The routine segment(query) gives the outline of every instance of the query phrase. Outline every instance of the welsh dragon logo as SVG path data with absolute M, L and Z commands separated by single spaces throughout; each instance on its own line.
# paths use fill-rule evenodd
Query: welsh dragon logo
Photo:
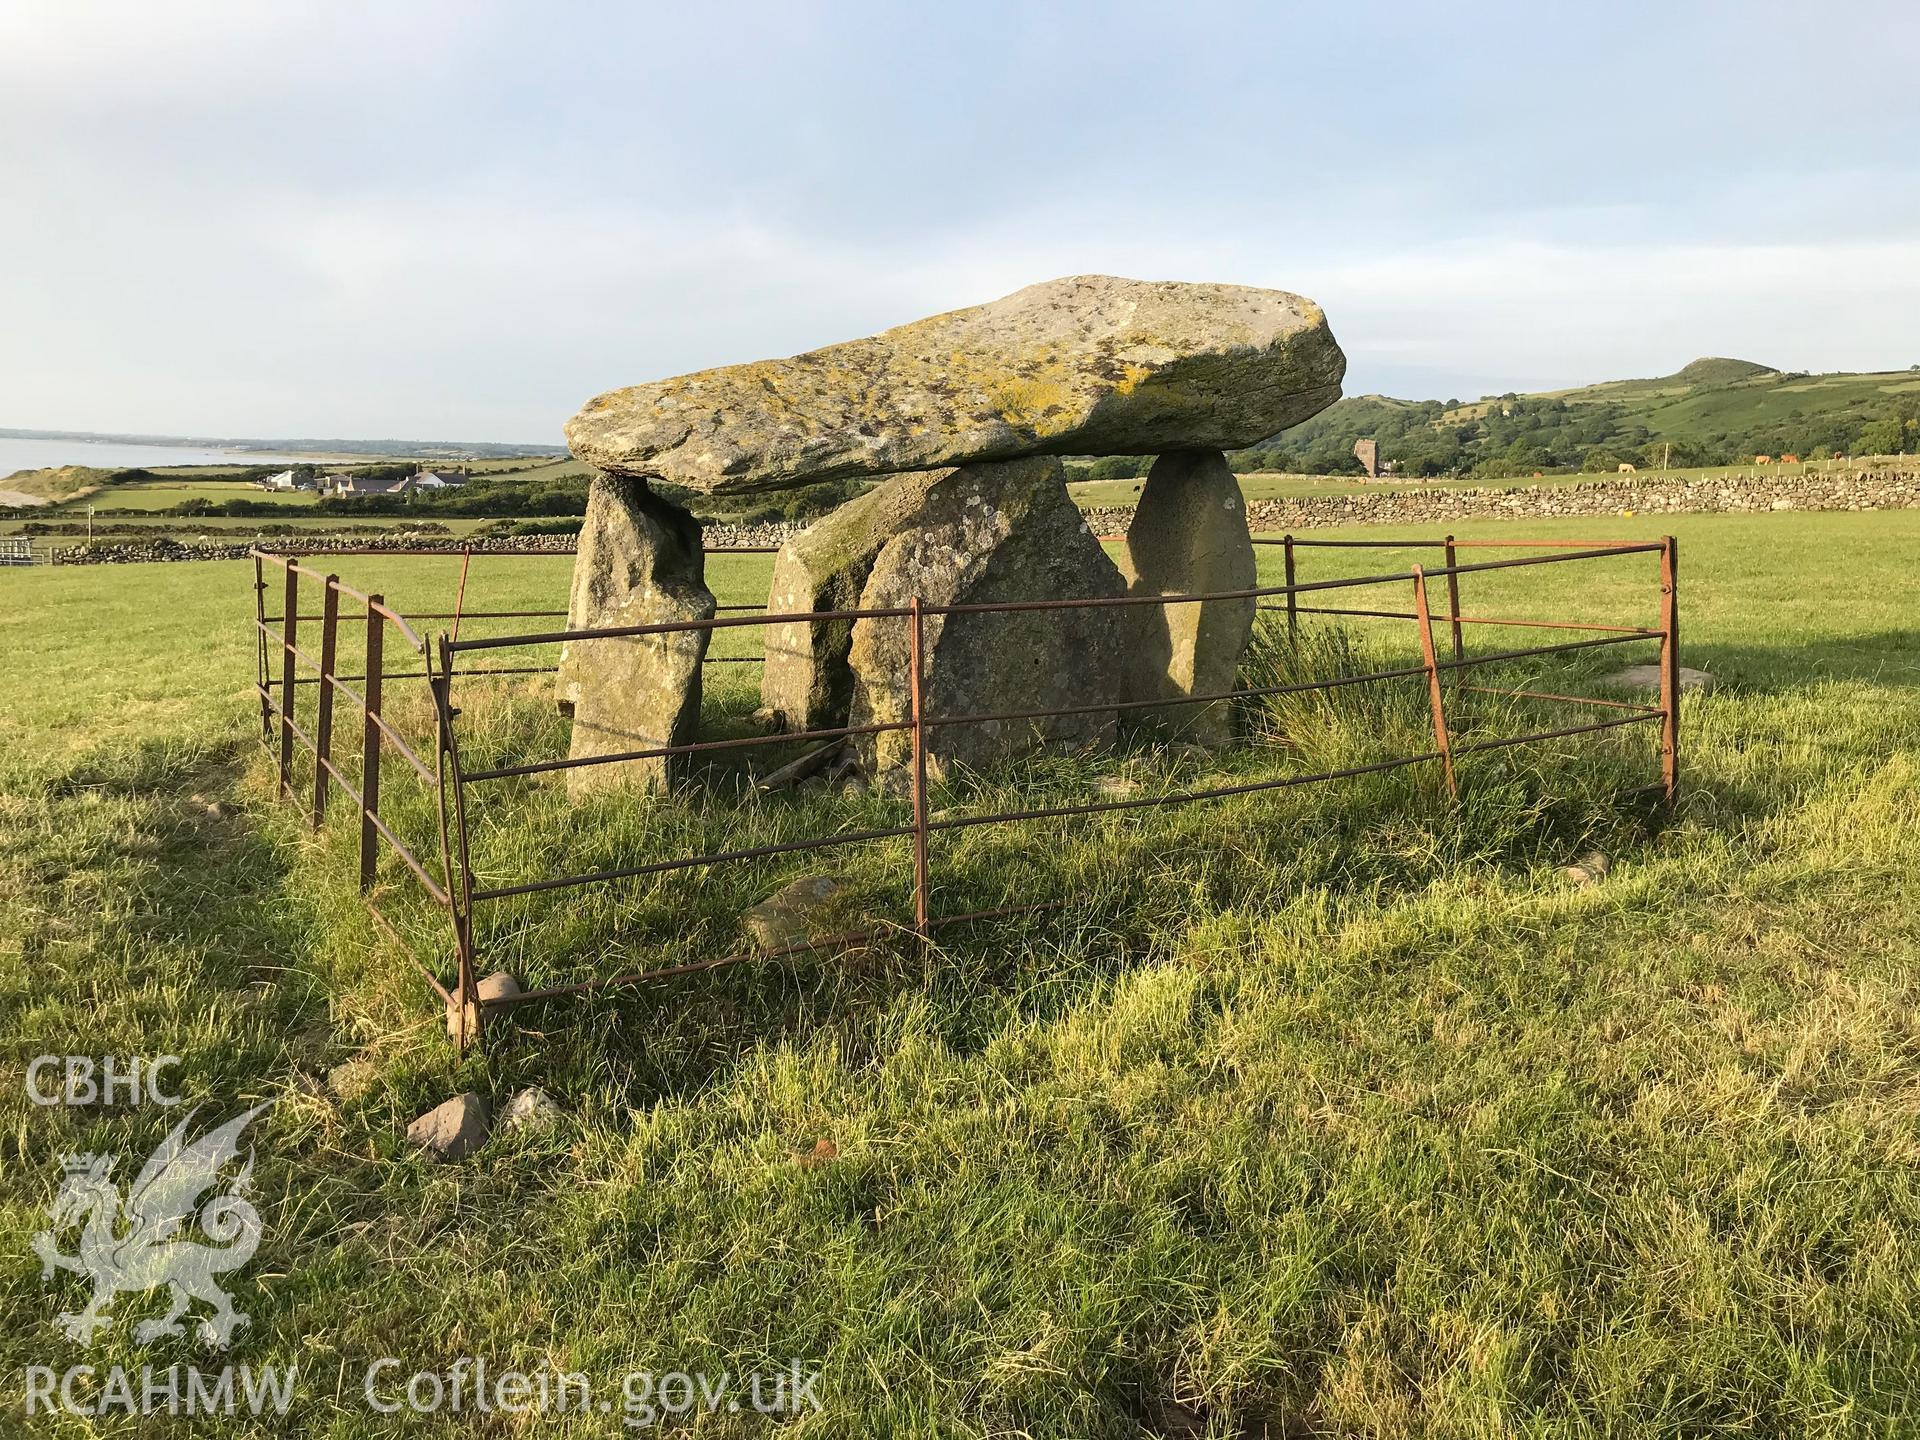
M 84 1154 L 63 1157 L 64 1178 L 50 1211 L 50 1228 L 33 1236 L 32 1249 L 41 1260 L 43 1282 L 59 1268 L 89 1277 L 94 1288 L 88 1305 L 80 1312 L 59 1314 L 54 1322 L 72 1340 L 85 1343 L 113 1320 L 105 1310 L 116 1295 L 170 1288 L 167 1314 L 138 1322 L 133 1333 L 139 1342 L 184 1334 L 181 1318 L 195 1299 L 214 1308 L 199 1324 L 200 1336 L 212 1346 L 224 1347 L 249 1316 L 235 1310 L 215 1277 L 245 1266 L 257 1249 L 261 1234 L 260 1216 L 244 1195 L 254 1166 L 251 1148 L 238 1175 L 202 1204 L 201 1199 L 239 1152 L 241 1132 L 272 1103 L 268 1101 L 189 1143 L 186 1135 L 198 1106 L 165 1137 L 124 1196 L 111 1178 L 116 1156 Z M 77 1255 L 63 1254 L 55 1237 L 75 1225 L 81 1227 Z M 199 1228 L 214 1244 L 207 1244 L 180 1232 L 196 1215 Z

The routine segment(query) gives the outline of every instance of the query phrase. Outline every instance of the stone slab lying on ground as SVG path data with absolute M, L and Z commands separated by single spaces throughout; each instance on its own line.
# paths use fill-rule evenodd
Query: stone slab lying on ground
M 1599 678 L 1595 683 L 1606 688 L 1659 691 L 1661 683 L 1661 667 L 1656 663 L 1645 663 L 1629 666 Z M 1704 671 L 1683 666 L 1678 669 L 1679 688 L 1683 692 L 1707 692 L 1713 689 L 1716 683 L 1715 677 Z
M 1132 595 L 1183 595 L 1250 589 L 1257 584 L 1255 558 L 1239 484 L 1221 452 L 1189 450 L 1160 455 L 1152 465 L 1128 530 L 1119 567 Z M 1130 607 L 1135 639 L 1127 654 L 1129 698 L 1137 700 L 1226 693 L 1235 689 L 1240 660 L 1251 638 L 1256 606 L 1249 598 L 1180 605 Z M 1141 724 L 1188 741 L 1217 746 L 1232 741 L 1234 715 L 1228 702 L 1171 705 L 1134 712 Z
M 573 572 L 568 629 L 610 628 L 709 619 L 715 614 L 715 599 L 705 585 L 701 527 L 687 511 L 652 493 L 643 479 L 600 476 L 593 480 Z M 653 635 L 571 641 L 561 650 L 557 694 L 562 710 L 572 715 L 571 759 L 686 744 L 694 739 L 700 710 L 702 666 L 710 632 L 698 629 Z M 578 766 L 567 771 L 568 796 L 575 798 L 618 784 L 662 792 L 684 767 L 684 756 Z
M 655 476 L 702 491 L 751 491 L 1031 455 L 1142 454 L 1187 447 L 1237 449 L 1264 440 L 1337 400 L 1346 362 L 1317 304 L 1288 292 L 1231 285 L 1152 282 L 1097 275 L 1054 279 L 994 301 L 786 359 L 731 366 L 607 392 L 591 400 L 565 427 L 572 454 L 612 474 Z
M 911 527 L 896 535 L 877 555 L 859 607 L 875 611 L 904 607 L 914 598 L 935 606 L 1055 599 L 1113 598 L 1124 594 L 1123 581 L 1065 492 L 1059 460 L 1038 458 L 964 466 L 942 473 L 930 486 Z M 1095 606 L 923 618 L 923 695 L 927 714 L 937 717 L 1110 705 L 1121 699 L 1126 607 Z M 940 779 L 956 764 L 974 769 L 1038 746 L 1082 746 L 1110 741 L 1116 724 L 1113 710 L 1097 708 L 1087 713 L 1033 719 L 938 726 L 927 731 L 928 775 Z M 910 719 L 910 621 L 893 617 L 856 620 L 849 655 L 855 690 L 848 720 L 855 725 L 894 723 Z M 855 738 L 863 770 L 893 789 L 904 782 L 912 747 L 908 732 L 895 730 Z

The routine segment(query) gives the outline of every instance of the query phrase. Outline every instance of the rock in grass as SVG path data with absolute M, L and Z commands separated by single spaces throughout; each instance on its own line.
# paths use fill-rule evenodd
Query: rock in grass
M 483 1003 L 510 997 L 521 993 L 521 987 L 515 977 L 505 971 L 492 973 L 479 979 L 476 986 L 479 1000 Z M 445 1020 L 449 1038 L 458 1040 L 460 1035 L 459 1027 L 460 1011 L 457 1002 L 449 1001 L 445 1008 Z
M 560 1119 L 563 1113 L 558 1103 L 542 1087 L 527 1087 L 516 1094 L 504 1108 L 500 1117 L 501 1128 L 508 1131 L 523 1130 L 533 1131 L 548 1128 Z
M 489 1135 L 489 1119 L 486 1103 L 476 1092 L 466 1092 L 444 1102 L 412 1122 L 407 1129 L 407 1140 L 427 1158 L 436 1161 L 456 1162 L 484 1145 Z
M 927 731 L 929 778 L 944 780 L 955 766 L 976 769 L 1038 747 L 1078 747 L 1106 743 L 1115 731 L 1114 705 L 1121 697 L 1126 607 L 1100 606 L 924 617 L 921 685 L 927 714 L 948 717 L 1091 707 L 1083 713 L 938 726 Z M 1124 583 L 1063 487 L 1061 464 L 1048 456 L 941 471 L 912 522 L 880 551 L 861 599 L 861 609 L 904 609 L 914 597 L 933 605 L 1119 597 Z M 854 725 L 899 723 L 910 719 L 910 622 L 902 616 L 856 620 L 849 653 L 855 693 L 848 720 Z M 854 739 L 864 770 L 891 791 L 906 784 L 912 752 L 908 731 L 890 730 Z
M 757 949 L 764 953 L 787 950 L 826 938 L 837 931 L 831 914 L 832 902 L 846 889 L 846 882 L 838 876 L 820 875 L 799 878 L 744 913 L 743 924 Z
M 1572 864 L 1566 867 L 1564 873 L 1568 880 L 1578 886 L 1592 885 L 1604 878 L 1610 869 L 1609 857 L 1602 852 L 1595 850 L 1583 854 Z
M 715 599 L 705 585 L 701 528 L 688 512 L 651 493 L 644 480 L 597 477 L 592 481 L 574 569 L 567 628 L 613 628 L 709 619 L 715 612 Z M 570 759 L 683 745 L 694 740 L 702 696 L 702 664 L 710 632 L 698 629 L 663 634 L 590 639 L 568 643 L 560 653 L 557 695 L 561 709 L 573 718 Z M 575 799 L 612 786 L 629 785 L 660 793 L 685 766 L 685 757 L 657 757 L 576 767 L 566 772 L 569 797 Z
M 377 1065 L 369 1059 L 356 1057 L 333 1067 L 327 1074 L 327 1085 L 334 1095 L 343 1101 L 355 1101 L 370 1093 L 378 1083 L 379 1073 Z
M 1629 666 L 1600 678 L 1596 683 L 1607 688 L 1658 692 L 1661 685 L 1661 667 L 1656 663 L 1645 663 Z M 1679 689 L 1684 693 L 1712 691 L 1717 681 L 1709 672 L 1682 666 L 1678 670 Z
M 702 491 L 749 491 L 1036 455 L 1144 454 L 1182 448 L 1237 449 L 1268 438 L 1337 400 L 1346 362 L 1317 304 L 1288 292 L 1232 285 L 1145 281 L 1092 275 L 1050 280 L 997 300 L 786 359 L 738 365 L 610 391 L 590 401 L 565 427 L 573 454 L 611 474 L 655 476 Z
M 1200 594 L 1249 589 L 1257 584 L 1255 559 L 1240 485 L 1220 452 L 1189 450 L 1160 455 L 1152 465 L 1127 535 L 1120 567 L 1132 595 Z M 1177 605 L 1133 607 L 1130 612 L 1135 638 L 1128 652 L 1129 698 L 1139 701 L 1231 692 L 1235 687 L 1240 662 L 1251 638 L 1257 604 L 1252 598 Z M 1135 712 L 1140 725 L 1212 747 L 1231 743 L 1234 713 L 1229 702 L 1171 704 Z

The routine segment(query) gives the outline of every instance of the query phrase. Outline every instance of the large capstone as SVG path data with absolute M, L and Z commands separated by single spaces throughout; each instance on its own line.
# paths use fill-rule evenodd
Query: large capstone
M 895 476 L 846 503 L 787 541 L 776 555 L 768 605 L 770 615 L 856 610 L 880 549 L 914 521 L 932 488 L 950 471 L 928 471 Z M 853 691 L 848 662 L 853 626 L 852 620 L 783 622 L 767 626 L 761 702 L 783 728 L 796 731 L 845 725 Z
M 652 493 L 642 479 L 599 476 L 592 481 L 574 569 L 567 628 L 596 629 L 704 620 L 713 617 L 716 602 L 704 583 L 704 560 L 699 524 L 685 510 Z M 558 700 L 573 721 L 570 757 L 581 758 L 689 744 L 695 737 L 701 702 L 701 668 L 710 632 L 696 629 L 658 634 L 577 640 L 564 645 L 559 663 Z M 616 784 L 662 792 L 684 765 L 684 757 L 657 757 L 575 767 L 567 771 L 570 798 Z
M 1251 589 L 1258 581 L 1242 493 L 1221 452 L 1189 450 L 1162 455 L 1152 464 L 1127 534 L 1120 566 L 1132 595 L 1192 595 Z M 1130 698 L 1146 700 L 1222 694 L 1234 690 L 1239 664 L 1251 636 L 1256 606 L 1252 598 L 1130 607 L 1136 624 L 1127 662 Z M 1144 725 L 1200 744 L 1221 745 L 1232 739 L 1232 709 L 1229 701 L 1144 708 L 1136 714 Z
M 1089 713 L 930 727 L 925 733 L 929 774 L 938 779 L 955 767 L 982 768 L 1004 757 L 1038 748 L 1078 748 L 1111 740 L 1120 690 L 1124 607 L 1096 606 L 922 617 L 922 699 L 929 718 L 1090 706 Z M 876 557 L 859 604 L 861 609 L 904 609 L 917 596 L 924 606 L 1117 597 L 1124 593 L 1120 576 L 1064 489 L 1061 465 L 1049 457 L 958 467 L 935 476 L 910 526 L 889 540 Z M 911 718 L 910 620 L 888 616 L 855 621 L 850 651 L 853 725 L 896 723 Z M 859 752 L 867 771 L 895 789 L 905 782 L 911 757 L 910 734 L 892 730 L 858 738 Z
M 1337 398 L 1346 362 L 1317 304 L 1287 291 L 1077 275 L 1036 285 L 1001 299 L 786 359 L 732 366 L 608 392 L 590 401 L 565 427 L 573 454 L 611 473 L 655 476 L 702 491 L 750 491 L 1033 455 L 1143 454 L 1191 447 L 1233 449 L 1253 444 L 1313 415 Z

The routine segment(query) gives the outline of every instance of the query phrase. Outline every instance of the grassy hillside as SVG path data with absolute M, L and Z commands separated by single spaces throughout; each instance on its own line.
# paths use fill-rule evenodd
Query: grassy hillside
M 1247 468 L 1309 473 L 1353 473 L 1352 444 L 1358 438 L 1374 438 L 1399 473 L 1415 476 L 1468 474 L 1490 478 L 1567 470 L 1613 470 L 1618 464 L 1700 466 L 1746 463 L 1759 454 L 1823 458 L 1828 455 L 1920 452 L 1920 370 L 1814 375 L 1779 372 L 1746 360 L 1705 358 L 1662 378 L 1607 382 L 1561 391 L 1484 397 L 1474 402 L 1409 401 L 1374 395 L 1350 397 L 1240 458 Z
M 0 1046 L 12 1076 L 31 1054 L 181 1054 L 184 1092 L 224 1116 L 269 1097 L 252 1183 L 267 1238 L 233 1295 L 253 1319 L 226 1360 L 301 1367 L 296 1406 L 271 1434 L 349 1440 L 398 1433 L 360 1398 L 367 1363 L 582 1371 L 617 1409 L 594 1418 L 406 1417 L 405 1434 L 618 1435 L 623 1372 L 820 1369 L 823 1413 L 794 1434 L 1103 1436 L 1906 1434 L 1920 1421 L 1920 1167 L 1915 1166 L 1920 1090 L 1920 672 L 1903 562 L 1920 514 L 1679 517 L 1688 659 L 1724 681 L 1686 704 L 1688 801 L 1675 823 L 1651 832 L 1614 795 L 1651 774 L 1650 737 L 1630 732 L 1474 757 L 1452 806 L 1427 773 L 942 840 L 943 904 L 1060 894 L 1066 915 L 948 935 L 931 958 L 902 943 L 709 974 L 597 1001 L 526 1010 L 487 1056 L 455 1061 L 416 979 L 358 909 L 344 816 L 316 838 L 272 793 L 250 690 L 249 568 L 233 564 L 35 571 L 8 577 L 0 677 Z M 16 1081 L 0 1097 L 0 1273 L 0 1368 L 210 1363 L 186 1341 L 135 1342 L 130 1322 L 158 1305 L 127 1295 L 98 1347 L 72 1347 L 49 1322 L 85 1292 L 28 1255 L 68 1150 L 147 1155 L 177 1112 L 30 1108 Z M 710 881 L 660 878 L 502 913 L 484 939 L 530 973 L 561 976 L 730 943 L 737 909 L 799 871 L 787 856 Z M 670 808 L 609 803 L 574 812 L 543 781 L 517 787 L 479 829 L 487 872 L 615 854 L 643 861 Z M 497 1099 L 537 1082 L 564 1107 L 561 1124 L 439 1169 L 406 1158 L 399 1135 L 422 1109 L 469 1086 Z M 1548 567 L 1466 577 L 1470 608 L 1602 620 L 1652 600 L 1650 561 L 1636 556 L 1569 586 Z M 1407 699 L 1291 711 L 1285 747 L 1221 763 L 1285 768 L 1418 735 L 1419 688 Z M 715 794 L 686 813 L 699 826 L 897 815 L 897 799 L 810 794 L 748 804 Z M 564 604 L 564 560 L 476 564 L 469 605 Z M 458 562 L 373 560 L 348 577 L 422 610 L 450 593 Z M 884 842 L 848 862 L 858 902 L 899 916 L 905 843 Z M 543 681 L 506 679 L 462 721 L 553 726 Z M 731 557 L 713 571 L 722 601 L 765 598 L 765 557 Z M 1558 865 L 1593 842 L 1615 857 L 1601 883 L 1574 889 Z M 1362 655 L 1408 657 L 1408 626 L 1384 620 L 1354 640 Z M 153 1434 L 262 1435 L 245 1419 L 156 1421 Z M 1659 521 L 1553 521 L 1566 534 L 1652 535 Z M 750 706 L 750 681 L 716 673 L 709 706 Z M 444 949 L 444 921 L 401 908 L 407 933 Z M 323 1077 L 356 1057 L 371 1070 L 345 1099 Z M 1084 796 L 1090 772 L 1064 763 L 1042 784 Z M 29 1434 L 118 1434 L 132 1427 L 72 1420 Z M 698 1434 L 768 1433 L 723 1413 Z M 1148 786 L 1179 778 L 1138 759 L 1124 771 Z M 1540 528 L 1485 522 L 1461 533 L 1512 538 Z M 395 823 L 425 821 L 393 785 Z

